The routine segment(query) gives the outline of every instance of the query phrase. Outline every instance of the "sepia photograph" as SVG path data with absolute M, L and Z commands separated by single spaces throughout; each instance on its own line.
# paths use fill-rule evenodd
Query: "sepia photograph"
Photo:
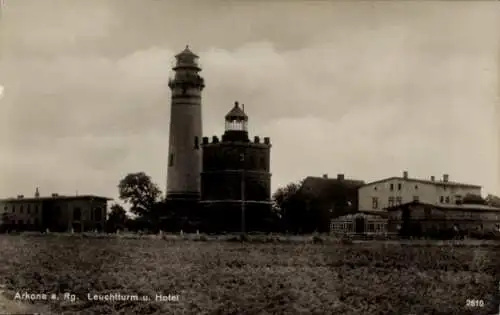
M 374 1 L 238 0 L 0 0 L 0 314 L 165 314 L 500 315 L 500 1 Z

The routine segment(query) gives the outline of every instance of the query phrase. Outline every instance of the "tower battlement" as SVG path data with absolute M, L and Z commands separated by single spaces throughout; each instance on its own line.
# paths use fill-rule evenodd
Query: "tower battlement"
M 255 136 L 253 140 L 254 141 L 252 141 L 248 139 L 241 141 L 237 141 L 225 140 L 223 136 L 221 140 L 218 136 L 213 135 L 212 138 L 207 137 L 203 137 L 202 140 L 202 146 L 212 145 L 216 144 L 221 145 L 228 144 L 235 145 L 242 144 L 246 146 L 266 147 L 270 147 L 271 146 L 270 137 L 264 137 L 263 140 L 259 136 Z

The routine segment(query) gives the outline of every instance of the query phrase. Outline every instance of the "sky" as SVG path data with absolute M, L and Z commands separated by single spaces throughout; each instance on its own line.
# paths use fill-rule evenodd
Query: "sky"
M 483 194 L 500 192 L 498 103 L 499 99 L 500 3 L 493 1 L 448 1 L 354 2 L 278 1 L 56 0 L 4 0 L 0 24 L 0 84 L 3 88 L 0 98 L 0 196 L 32 195 L 38 186 L 41 194 L 94 194 L 118 198 L 118 181 L 128 173 L 144 171 L 165 191 L 168 148 L 170 93 L 167 85 L 175 55 L 187 45 L 199 56 L 206 85 L 202 98 L 204 136 L 222 135 L 225 116 L 236 100 L 244 104 L 249 118 L 250 136 L 271 137 L 271 165 L 273 189 L 308 176 L 345 174 L 346 178 L 359 179 L 368 182 L 409 172 L 410 177 L 427 178 L 449 174 L 450 180 L 483 185 Z

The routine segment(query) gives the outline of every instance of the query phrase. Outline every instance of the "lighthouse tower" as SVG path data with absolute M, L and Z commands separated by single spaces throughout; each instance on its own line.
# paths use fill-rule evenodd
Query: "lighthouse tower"
M 198 57 L 187 46 L 182 52 L 175 56 L 177 64 L 173 68 L 175 75 L 169 81 L 169 87 L 171 91 L 171 104 L 167 183 L 167 200 L 179 200 L 194 201 L 200 199 L 200 175 L 202 163 L 201 156 L 202 119 L 201 102 L 201 93 L 204 87 L 204 79 L 198 74 L 201 70 L 198 64 Z

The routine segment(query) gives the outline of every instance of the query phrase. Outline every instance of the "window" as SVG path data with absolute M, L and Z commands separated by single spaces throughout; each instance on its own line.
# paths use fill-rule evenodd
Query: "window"
M 38 205 L 35 205 L 35 210 L 34 208 L 35 211 L 33 212 L 38 213 Z
M 101 221 L 102 219 L 102 212 L 100 208 L 95 208 L 94 211 L 94 220 L 97 221 Z
M 170 153 L 169 158 L 169 162 L 168 166 L 170 167 L 174 165 L 174 154 L 172 153 Z
M 23 207 L 21 204 L 20 209 L 20 213 L 23 213 Z
M 456 203 L 461 203 L 462 201 L 462 196 L 460 195 L 456 195 L 455 197 Z
M 369 232 L 373 232 L 374 230 L 374 224 L 372 223 L 371 222 L 368 226 L 368 230 Z
M 390 186 L 390 190 L 393 191 L 394 189 L 394 184 L 391 183 Z
M 393 207 L 394 205 L 394 197 L 389 197 L 388 200 L 388 207 Z
M 4 210 L 8 211 L 6 210 L 8 210 L 8 206 L 4 206 Z
M 440 203 L 444 203 L 444 197 L 442 196 L 440 196 Z
M 398 183 L 398 190 L 401 190 L 402 188 L 402 184 L 400 183 Z
M 194 147 L 197 151 L 200 147 L 199 144 L 199 137 L 197 136 L 195 136 L 194 141 Z
M 378 209 L 378 198 L 376 197 L 372 197 L 372 208 L 374 209 Z
M 30 205 L 27 205 L 27 213 L 30 214 Z
M 415 185 L 415 190 L 418 190 L 418 185 Z
M 377 186 L 375 186 L 374 188 L 375 192 L 377 190 Z
M 75 207 L 77 208 L 74 208 L 73 215 L 73 220 L 77 220 L 77 221 L 81 220 L 81 209 L 79 207 Z
M 419 196 L 413 196 L 413 201 L 415 202 L 419 202 Z
M 396 203 L 397 205 L 401 205 L 402 203 L 402 198 L 403 197 L 400 196 L 396 197 Z
M 450 197 L 448 196 L 446 196 L 445 201 L 445 203 L 449 203 L 450 201 Z

